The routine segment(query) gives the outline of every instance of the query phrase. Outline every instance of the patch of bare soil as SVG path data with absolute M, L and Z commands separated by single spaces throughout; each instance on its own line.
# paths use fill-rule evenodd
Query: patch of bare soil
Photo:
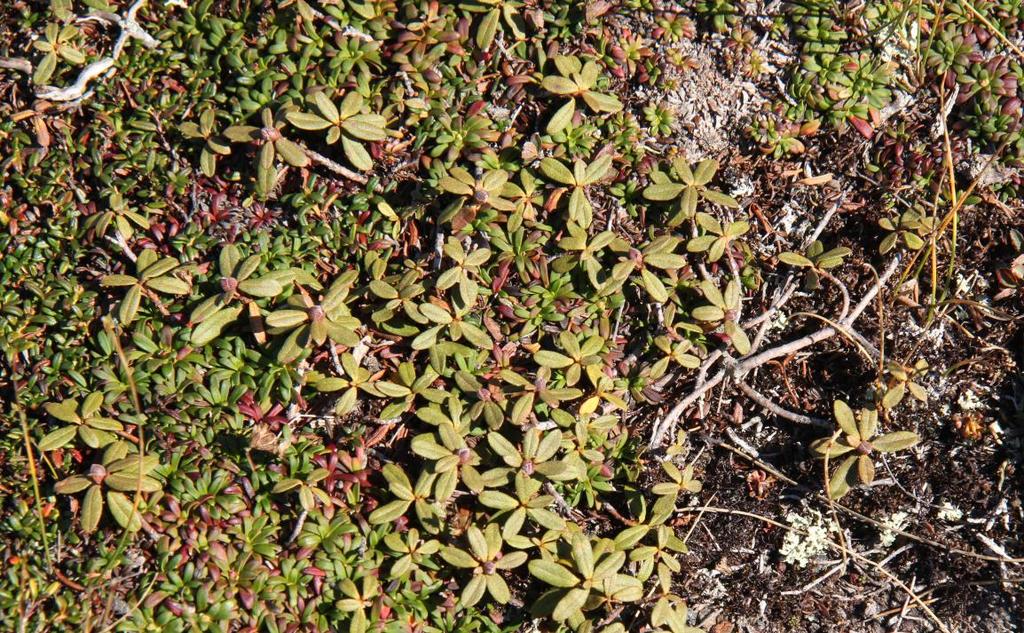
M 686 69 L 669 72 L 668 78 L 678 81 L 678 87 L 665 93 L 664 102 L 680 123 L 680 132 L 677 137 L 680 150 L 690 161 L 718 155 L 735 146 L 752 113 L 761 112 L 767 101 L 753 81 L 745 75 L 741 64 L 734 64 L 728 68 L 723 64 L 720 43 L 685 40 L 674 49 L 674 53 L 687 59 Z

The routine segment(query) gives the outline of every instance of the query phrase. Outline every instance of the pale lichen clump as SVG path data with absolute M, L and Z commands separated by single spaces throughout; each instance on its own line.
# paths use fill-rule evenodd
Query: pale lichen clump
M 904 531 L 908 524 L 909 514 L 900 510 L 889 515 L 886 519 L 882 521 L 882 528 L 880 534 L 880 545 L 885 548 L 891 547 L 895 542 L 896 538 L 900 532 Z
M 788 530 L 779 551 L 785 563 L 805 568 L 811 561 L 826 550 L 830 543 L 829 532 L 836 530 L 836 526 L 825 519 L 820 512 L 811 510 L 804 514 L 790 513 L 787 517 L 787 521 L 792 529 Z

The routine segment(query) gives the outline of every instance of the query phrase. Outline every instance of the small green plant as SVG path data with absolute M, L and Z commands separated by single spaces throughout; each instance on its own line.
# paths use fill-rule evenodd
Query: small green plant
M 327 130 L 325 141 L 329 146 L 341 140 L 344 155 L 354 167 L 365 172 L 373 167 L 373 161 L 361 141 L 372 142 L 384 140 L 387 136 L 385 118 L 378 114 L 364 112 L 364 100 L 358 92 L 348 92 L 338 106 L 322 91 L 313 92 L 309 100 L 317 112 L 290 111 L 285 114 L 287 121 L 299 129 L 310 131 L 318 131 Z
M 119 238 L 125 240 L 130 240 L 135 236 L 137 230 L 146 230 L 150 228 L 150 221 L 146 214 L 130 209 L 122 195 L 118 190 L 113 190 L 106 196 L 108 209 L 90 216 L 86 221 L 86 226 L 94 231 L 95 235 L 99 236 L 106 235 L 109 228 L 113 226 Z
M 884 254 L 889 252 L 900 243 L 912 250 L 919 250 L 925 245 L 925 241 L 934 230 L 934 218 L 911 208 L 895 217 L 879 219 L 879 225 L 888 232 L 880 244 L 879 251 Z
M 123 424 L 109 417 L 101 415 L 104 397 L 102 392 L 92 392 L 86 396 L 80 404 L 77 399 L 70 398 L 58 403 L 47 403 L 44 407 L 51 416 L 68 425 L 50 432 L 39 441 L 38 448 L 42 451 L 52 451 L 68 445 L 76 435 L 90 448 L 101 448 L 117 440 L 117 433 L 123 430 Z
M 834 415 L 840 429 L 836 436 L 815 441 L 810 449 L 823 460 L 847 455 L 836 467 L 829 480 L 828 493 L 831 498 L 838 499 L 847 493 L 858 481 L 863 484 L 869 484 L 874 480 L 875 468 L 872 457 L 876 453 L 891 453 L 909 448 L 919 443 L 920 438 L 915 432 L 899 431 L 878 436 L 878 412 L 872 409 L 861 409 L 856 416 L 850 407 L 843 401 L 837 399 L 834 403 Z
M 802 255 L 794 252 L 784 252 L 779 254 L 779 260 L 790 265 L 805 269 L 804 282 L 805 290 L 815 290 L 820 286 L 820 277 L 832 275 L 828 271 L 842 265 L 846 257 L 851 254 L 851 249 L 844 247 L 838 247 L 825 251 L 824 246 L 819 240 L 815 240 Z
M 768 116 L 755 117 L 749 129 L 751 136 L 759 145 L 762 152 L 777 159 L 783 158 L 789 155 L 797 155 L 805 153 L 806 147 L 801 138 L 812 136 L 820 129 L 821 119 L 812 119 L 801 124 L 786 121 L 780 117 Z
M 498 526 L 491 522 L 482 531 L 473 524 L 466 529 L 466 538 L 469 546 L 468 550 L 450 546 L 446 546 L 440 550 L 440 556 L 450 564 L 458 568 L 471 570 L 471 577 L 462 589 L 459 604 L 465 608 L 477 604 L 486 593 L 499 603 L 504 604 L 510 600 L 511 594 L 508 585 L 498 572 L 514 569 L 527 561 L 527 553 L 520 551 L 502 553 L 503 541 Z
M 472 224 L 480 213 L 492 208 L 501 211 L 507 212 L 515 210 L 514 203 L 503 197 L 509 178 L 508 172 L 498 169 L 489 171 L 479 178 L 475 178 L 466 170 L 460 167 L 452 167 L 446 176 L 442 177 L 438 184 L 443 191 L 457 195 L 457 200 L 446 208 L 441 217 L 442 221 L 450 221 L 453 231 L 458 232 Z
M 597 63 L 593 61 L 582 62 L 578 57 L 561 55 L 554 57 L 554 63 L 558 74 L 544 76 L 541 81 L 541 86 L 552 94 L 570 98 L 553 114 L 546 127 L 547 134 L 555 134 L 562 131 L 570 124 L 577 107 L 577 98 L 582 99 L 594 112 L 615 113 L 622 109 L 622 103 L 613 95 L 594 90 L 600 75 L 600 69 Z
M 79 42 L 82 34 L 80 30 L 72 24 L 61 25 L 55 22 L 51 22 L 46 25 L 42 37 L 32 44 L 35 49 L 45 54 L 36 67 L 32 75 L 33 84 L 44 85 L 50 80 L 56 70 L 58 61 L 62 60 L 74 66 L 82 66 L 86 61 L 86 56 Z
M 54 489 L 58 494 L 72 495 L 85 491 L 81 506 L 80 522 L 83 530 L 90 533 L 96 531 L 102 517 L 105 504 L 114 519 L 121 527 L 130 532 L 138 531 L 142 526 L 141 513 L 128 494 L 158 492 L 163 485 L 150 474 L 159 466 L 159 458 L 153 455 L 130 454 L 132 447 L 127 441 L 116 441 L 107 446 L 100 461 L 91 465 L 87 475 L 74 475 L 56 483 Z
M 261 126 L 241 125 L 231 126 L 225 130 L 225 136 L 234 142 L 255 143 L 259 148 L 256 169 L 256 191 L 264 197 L 269 196 L 275 189 L 279 180 L 283 175 L 277 166 L 278 160 L 294 167 L 307 167 L 311 160 L 301 146 L 284 136 L 282 132 L 286 125 L 286 118 L 289 111 L 282 109 L 275 114 L 271 109 L 265 108 L 260 112 Z
M 199 117 L 198 122 L 186 121 L 179 126 L 179 130 L 186 138 L 200 140 L 205 143 L 200 153 L 200 168 L 203 174 L 212 178 L 216 173 L 217 164 L 219 157 L 231 155 L 230 139 L 223 131 L 218 129 L 217 118 L 220 113 L 217 109 L 211 107 L 203 110 Z
M 236 245 L 230 244 L 222 249 L 218 259 L 219 285 L 221 292 L 202 301 L 191 313 L 190 320 L 195 325 L 190 340 L 193 345 L 202 346 L 217 338 L 226 326 L 234 322 L 242 310 L 242 306 L 248 306 L 250 317 L 258 317 L 261 313 L 254 300 L 275 297 L 283 293 L 286 287 L 294 281 L 317 286 L 316 280 L 303 271 L 291 269 L 277 271 L 253 278 L 262 261 L 259 255 L 252 255 L 243 259 L 241 251 Z
M 696 224 L 701 228 L 703 234 L 688 241 L 686 250 L 697 253 L 707 252 L 709 262 L 716 262 L 727 253 L 732 243 L 749 231 L 750 227 L 749 223 L 745 221 L 734 221 L 724 225 L 712 216 L 706 213 L 698 212 L 695 217 Z
M 679 226 L 684 220 L 695 217 L 698 203 L 702 200 L 729 208 L 736 208 L 740 205 L 735 199 L 719 191 L 712 189 L 707 186 L 714 177 L 718 169 L 718 161 L 710 160 L 701 161 L 693 169 L 684 157 L 678 157 L 671 162 L 668 171 L 656 170 L 650 173 L 651 184 L 643 190 L 643 198 L 656 202 L 667 202 L 679 199 L 679 210 L 669 221 L 669 226 Z
M 690 313 L 695 320 L 717 327 L 720 323 L 727 341 L 741 354 L 749 353 L 751 346 L 749 339 L 737 320 L 741 306 L 741 287 L 735 280 L 729 280 L 723 293 L 711 281 L 702 281 L 700 287 L 705 299 L 711 304 L 697 307 Z
M 560 184 L 568 186 L 571 190 L 568 206 L 568 219 L 587 229 L 593 221 L 593 207 L 585 192 L 586 188 L 604 179 L 612 169 L 612 155 L 604 154 L 588 164 L 580 160 L 575 161 L 572 171 L 559 161 L 553 158 L 546 158 L 541 161 L 540 168 L 544 176 Z
M 928 398 L 926 389 L 918 382 L 930 369 L 928 362 L 923 359 L 918 359 L 913 365 L 907 366 L 891 361 L 886 364 L 885 372 L 888 376 L 882 390 L 881 406 L 885 409 L 893 409 L 901 403 L 907 392 L 920 402 L 927 403 Z
M 139 254 L 135 263 L 136 275 L 120 274 L 111 274 L 103 277 L 101 284 L 106 287 L 127 287 L 128 290 L 121 302 L 118 311 L 118 318 L 121 323 L 127 325 L 134 321 L 138 313 L 142 297 L 146 296 L 155 302 L 159 307 L 164 308 L 157 295 L 162 294 L 174 296 L 187 295 L 190 291 L 189 284 L 172 273 L 180 267 L 180 263 L 172 257 L 160 257 L 154 249 L 146 249 Z
M 672 132 L 675 126 L 675 117 L 672 112 L 663 106 L 659 105 L 650 105 L 643 109 L 645 119 L 652 133 L 658 136 L 669 136 Z
M 584 612 L 606 603 L 624 603 L 639 601 L 643 595 L 642 583 L 634 577 L 619 572 L 627 560 L 625 552 L 617 550 L 611 540 L 600 540 L 594 543 L 584 533 L 576 531 L 570 538 L 568 555 L 554 559 L 544 558 L 531 560 L 528 566 L 531 575 L 554 588 L 542 596 L 538 602 L 538 610 L 551 609 L 551 617 L 558 622 L 568 621 L 572 626 L 584 621 Z
M 354 348 L 360 340 L 356 332 L 361 323 L 351 313 L 346 303 L 355 275 L 347 272 L 338 278 L 317 302 L 300 288 L 300 293 L 289 298 L 287 302 L 290 307 L 274 311 L 266 317 L 266 323 L 270 328 L 269 333 L 276 335 L 287 334 L 279 349 L 277 357 L 280 363 L 288 363 L 311 351 L 313 347 L 324 344 L 328 339 Z

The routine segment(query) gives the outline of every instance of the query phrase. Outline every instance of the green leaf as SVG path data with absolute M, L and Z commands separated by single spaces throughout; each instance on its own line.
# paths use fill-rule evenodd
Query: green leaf
M 860 437 L 853 410 L 843 401 L 838 399 L 834 401 L 833 408 L 834 416 L 844 433 L 853 437 Z
M 693 172 L 693 184 L 700 186 L 707 184 L 713 178 L 719 167 L 719 163 L 713 159 L 706 159 L 699 162 Z
M 422 350 L 434 347 L 437 342 L 437 337 L 440 331 L 443 326 L 439 325 L 423 331 L 413 339 L 410 345 L 414 350 Z
M 274 142 L 274 147 L 278 155 L 288 164 L 295 167 L 304 167 L 310 165 L 310 160 L 303 149 L 295 143 L 285 138 L 280 138 Z
M 574 537 L 572 541 L 572 556 L 576 564 L 576 568 L 584 578 L 590 578 L 594 576 L 594 552 L 588 537 L 578 532 Z
M 622 110 L 622 104 L 616 96 L 608 94 L 595 92 L 589 90 L 581 94 L 582 99 L 586 102 L 588 106 L 596 112 L 601 112 L 614 113 Z
M 141 527 L 141 516 L 137 509 L 133 513 L 133 503 L 124 493 L 113 491 L 109 491 L 106 496 L 111 513 L 115 520 L 123 527 L 130 532 L 138 531 Z
M 419 309 L 422 315 L 431 321 L 443 325 L 451 323 L 453 320 L 451 315 L 443 308 L 432 303 L 427 302 L 420 305 Z
M 141 286 L 137 285 L 133 285 L 128 291 L 122 300 L 119 308 L 118 317 L 119 321 L 124 325 L 132 323 L 136 317 L 141 299 Z
M 371 157 L 362 144 L 343 135 L 342 140 L 342 146 L 346 157 L 354 167 L 361 171 L 367 171 L 373 168 L 373 163 Z
M 589 592 L 582 589 L 572 589 L 558 602 L 552 614 L 552 618 L 558 622 L 565 621 L 581 610 L 586 602 Z
M 473 568 L 478 566 L 478 562 L 466 551 L 450 546 L 445 546 L 440 552 L 440 556 L 447 562 L 455 567 L 466 568 Z
M 904 398 L 906 390 L 905 383 L 900 382 L 895 386 L 887 390 L 882 400 L 882 406 L 886 409 L 891 409 L 897 406 Z
M 239 126 L 229 126 L 224 131 L 224 136 L 234 142 L 251 142 L 258 138 L 259 130 L 256 126 L 241 125 Z
M 526 552 L 518 551 L 514 551 L 503 555 L 502 557 L 495 562 L 495 567 L 498 569 L 507 570 L 516 568 L 526 562 L 528 558 Z
M 302 483 L 299 479 L 291 478 L 287 478 L 278 482 L 272 489 L 272 494 L 278 494 L 292 490 L 302 485 Z
M 134 493 L 137 489 L 142 492 L 156 492 L 162 488 L 161 484 L 157 480 L 147 476 L 139 477 L 137 471 L 133 473 L 115 473 L 108 475 L 104 482 L 105 485 L 115 490 Z
M 869 484 L 873 482 L 875 474 L 875 468 L 873 463 L 868 455 L 860 455 L 857 460 L 857 475 L 861 482 L 865 484 Z
M 369 288 L 372 293 L 378 297 L 389 300 L 399 298 L 399 293 L 395 288 L 383 281 L 379 280 L 373 280 L 369 282 Z
M 58 403 L 45 403 L 44 408 L 50 415 L 59 420 L 64 422 L 77 423 L 81 421 L 78 415 L 77 410 L 79 406 L 77 401 L 73 399 L 68 399 Z
M 332 122 L 314 114 L 297 111 L 289 111 L 285 116 L 289 123 L 300 129 L 312 131 L 325 129 L 331 126 Z
M 702 192 L 702 197 L 715 204 L 729 208 L 737 208 L 740 206 L 738 201 L 731 197 L 723 193 L 711 190 L 706 190 Z
M 709 323 L 724 320 L 724 311 L 719 307 L 707 305 L 709 306 L 700 306 L 692 311 L 691 316 L 696 320 Z
M 165 294 L 178 295 L 185 295 L 189 294 L 190 288 L 186 282 L 174 276 L 167 275 L 150 279 L 145 282 L 147 287 Z
M 573 359 L 557 352 L 545 350 L 540 350 L 534 354 L 534 360 L 543 367 L 558 369 L 568 367 L 574 363 Z
M 750 353 L 751 348 L 751 344 L 744 330 L 733 321 L 726 321 L 724 329 L 726 334 L 728 335 L 733 346 L 739 354 L 746 355 Z
M 813 263 L 811 260 L 799 254 L 792 252 L 783 252 L 778 257 L 779 260 L 790 265 L 800 267 L 812 267 Z
M 576 83 L 569 79 L 560 76 L 550 75 L 543 78 L 540 85 L 547 91 L 557 95 L 571 95 L 578 94 L 580 90 Z
M 340 118 L 347 118 L 356 115 L 361 109 L 364 101 L 362 96 L 358 92 L 352 91 L 346 94 L 342 101 L 340 109 Z
M 643 190 L 643 197 L 648 200 L 653 201 L 668 201 L 677 198 L 681 192 L 685 189 L 685 185 L 671 182 L 650 185 Z
M 529 562 L 528 569 L 533 576 L 550 585 L 556 587 L 564 588 L 576 586 L 580 579 L 563 566 L 552 561 L 541 559 L 536 559 Z
M 829 482 L 828 493 L 831 499 L 837 499 L 846 494 L 854 483 L 851 476 L 851 469 L 857 460 L 856 454 L 845 458 L 833 474 Z
M 581 226 L 585 228 L 590 226 L 592 219 L 592 207 L 582 188 L 575 188 L 570 196 L 568 208 L 570 220 L 577 222 Z
M 208 177 L 212 178 L 216 172 L 216 154 L 203 149 L 200 154 L 200 167 L 203 174 Z
M 450 422 L 448 416 L 434 406 L 419 408 L 416 412 L 417 418 L 429 424 L 437 426 Z
M 346 120 L 341 127 L 350 135 L 361 140 L 373 142 L 382 141 L 386 139 L 387 135 L 386 131 L 383 127 L 384 119 L 378 115 L 364 114 L 366 115 L 356 115 Z
M 193 329 L 190 341 L 193 346 L 200 347 L 204 346 L 219 336 L 223 329 L 228 325 L 236 320 L 238 315 L 242 310 L 241 306 L 237 306 L 220 310 L 211 315 Z
M 540 164 L 540 170 L 546 177 L 560 183 L 572 186 L 577 183 L 572 173 L 564 164 L 553 158 L 547 157 L 542 160 Z
M 659 278 L 647 269 L 645 268 L 641 270 L 641 276 L 644 287 L 652 299 L 658 303 L 665 303 L 669 298 L 667 290 Z
M 920 436 L 914 432 L 904 431 L 900 431 L 891 433 L 872 439 L 871 444 L 877 450 L 884 453 L 888 453 L 897 451 L 912 447 L 920 442 Z
M 452 455 L 452 451 L 442 446 L 435 441 L 432 434 L 422 434 L 415 437 L 410 445 L 414 453 L 427 459 L 436 461 Z
M 49 433 L 40 440 L 37 446 L 40 451 L 51 451 L 63 447 L 73 439 L 77 431 L 77 426 L 65 426 Z
M 376 509 L 370 514 L 368 519 L 371 525 L 376 525 L 395 522 L 409 509 L 411 501 L 398 499 Z
M 547 125 L 545 130 L 547 134 L 553 135 L 558 133 L 565 129 L 570 123 L 575 112 L 575 108 L 576 104 L 575 99 L 571 98 L 557 110 L 551 118 Z
M 622 551 L 626 551 L 630 550 L 642 540 L 647 535 L 651 528 L 646 525 L 637 525 L 625 529 L 616 536 L 614 540 L 616 547 Z
M 57 55 L 51 51 L 46 54 L 36 68 L 33 74 L 32 80 L 35 85 L 40 86 L 47 84 L 53 73 L 56 67 L 57 59 Z
M 274 278 L 263 277 L 258 279 L 239 281 L 238 289 L 242 292 L 253 297 L 262 298 L 268 298 L 277 296 L 285 289 L 279 280 Z
M 644 264 L 650 266 L 666 270 L 673 270 L 681 268 L 686 265 L 686 260 L 683 256 L 670 253 L 652 253 L 643 255 Z
M 483 596 L 486 590 L 486 579 L 481 575 L 475 575 L 464 586 L 460 599 L 462 606 L 468 608 L 478 603 Z
M 519 502 L 514 498 L 504 493 L 494 490 L 486 490 L 480 493 L 479 498 L 480 503 L 488 507 L 503 511 L 511 510 L 519 506 Z
M 98 526 L 102 514 L 103 504 L 102 489 L 96 485 L 90 486 L 83 499 L 81 510 L 81 521 L 83 530 L 88 533 L 94 532 Z
M 139 282 L 136 278 L 129 275 L 119 274 L 105 275 L 101 281 L 101 286 L 108 287 L 115 286 L 133 286 Z
M 486 13 L 482 19 L 478 28 L 475 39 L 477 45 L 480 49 L 485 51 L 489 49 L 495 38 L 501 16 L 499 8 L 494 8 Z
M 511 598 L 511 594 L 507 583 L 497 574 L 486 575 L 486 580 L 487 590 L 495 600 L 501 604 L 507 604 Z
M 307 320 L 308 316 L 304 310 L 288 309 L 276 311 L 268 315 L 265 320 L 267 325 L 274 328 L 291 328 L 303 323 Z
M 83 490 L 93 484 L 88 478 L 79 475 L 75 475 L 62 480 L 54 485 L 54 491 L 58 494 L 74 494 Z
M 319 111 L 321 116 L 329 122 L 334 123 L 338 122 L 341 117 L 339 110 L 323 91 L 318 91 L 312 94 L 311 99 L 315 108 Z
M 598 182 L 604 178 L 612 168 L 613 157 L 609 152 L 599 157 L 586 168 L 581 185 L 589 185 Z

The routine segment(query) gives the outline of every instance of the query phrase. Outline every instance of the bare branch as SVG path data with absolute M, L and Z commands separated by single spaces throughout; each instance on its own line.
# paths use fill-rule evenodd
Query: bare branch
M 660 446 L 669 430 L 674 428 L 678 420 L 689 406 L 705 393 L 723 381 L 728 374 L 741 377 L 771 360 L 794 353 L 838 334 L 840 330 L 831 325 L 792 341 L 768 349 L 760 353 L 748 356 L 720 370 L 708 381 L 698 385 L 659 421 L 655 423 L 649 445 L 651 449 Z M 873 286 L 865 294 L 850 314 L 838 324 L 843 331 L 849 333 L 852 325 L 866 309 L 896 271 L 901 260 L 897 257 L 888 266 Z
M 368 178 L 363 175 L 351 170 L 331 159 L 309 148 L 300 142 L 297 142 L 307 156 L 314 162 L 345 178 L 363 185 L 367 184 Z
M 33 66 L 29 60 L 22 58 L 14 58 L 0 57 L 0 68 L 18 71 L 23 73 L 30 74 L 33 72 Z
M 90 82 L 113 71 L 116 63 L 129 39 L 137 39 L 148 48 L 154 48 L 160 43 L 139 25 L 135 17 L 139 9 L 146 4 L 147 0 L 136 0 L 123 17 L 111 13 L 99 12 L 83 17 L 79 21 L 99 21 L 115 24 L 120 27 L 121 31 L 114 45 L 111 55 L 92 62 L 82 69 L 74 82 L 66 87 L 43 86 L 37 89 L 36 94 L 38 98 L 56 102 L 76 101 L 86 96 L 89 92 L 88 86 Z
M 820 418 L 805 415 L 790 411 L 776 404 L 742 380 L 736 382 L 739 390 L 756 403 L 774 415 L 798 424 L 813 426 L 821 428 L 830 429 L 831 425 L 825 420 Z

